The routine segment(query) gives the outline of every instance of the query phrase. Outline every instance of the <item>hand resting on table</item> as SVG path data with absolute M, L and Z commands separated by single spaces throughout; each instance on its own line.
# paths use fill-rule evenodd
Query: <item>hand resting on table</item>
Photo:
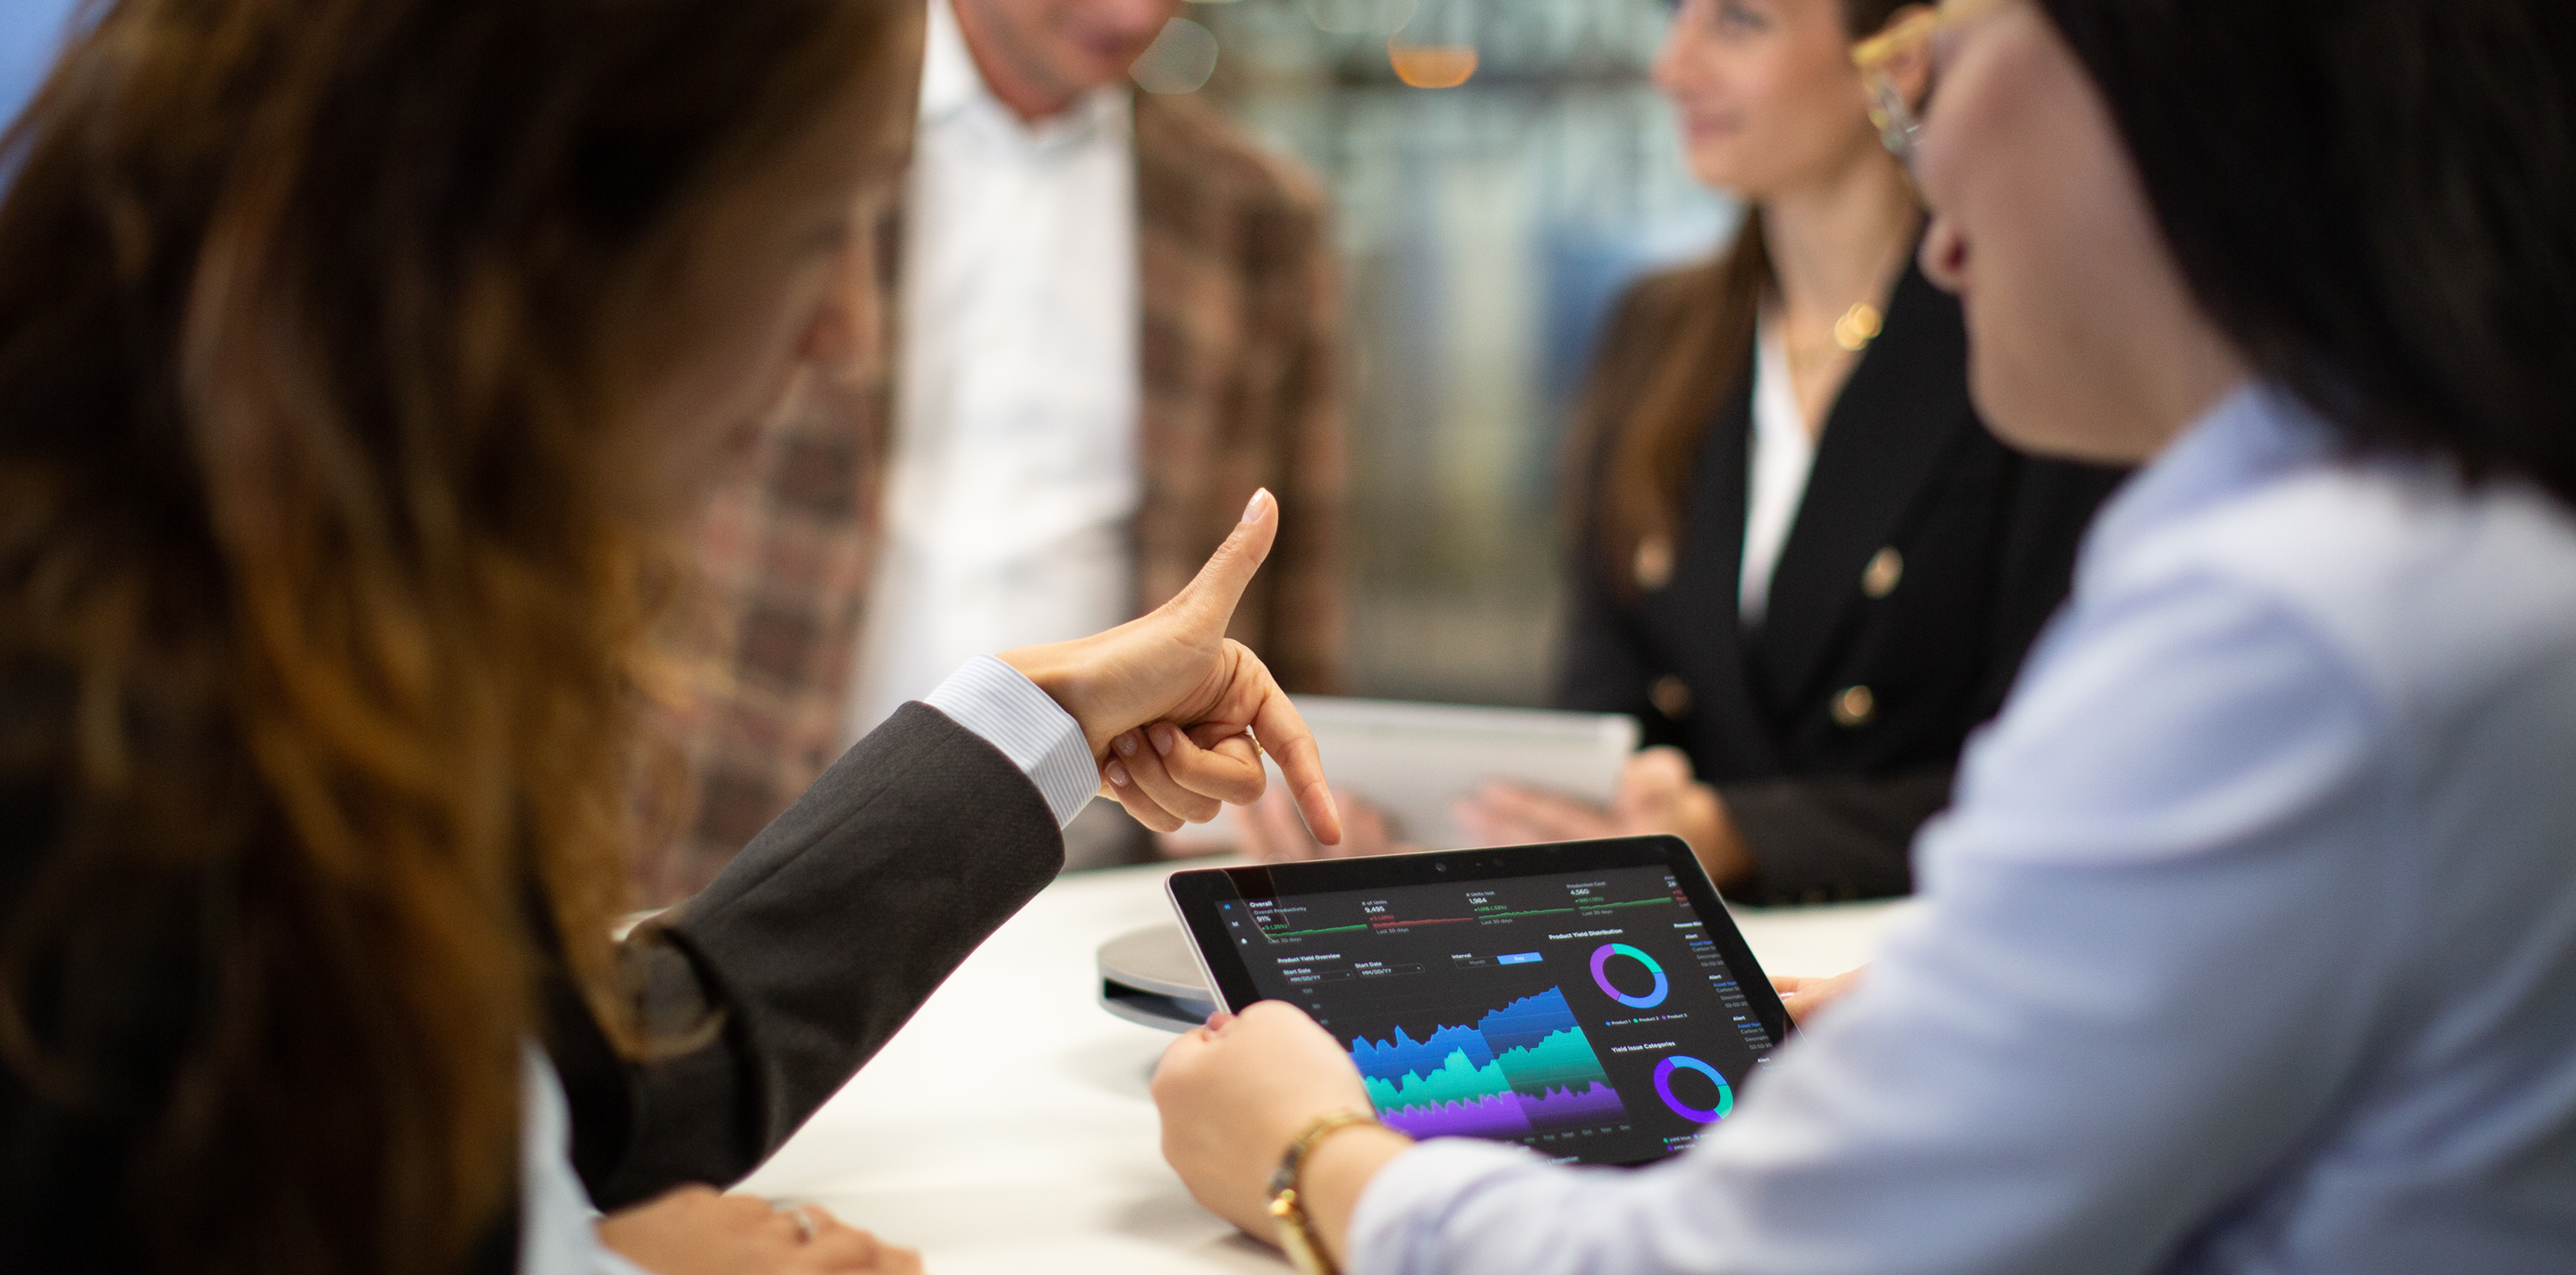
M 720 1194 L 707 1186 L 691 1184 L 605 1218 L 596 1225 L 600 1243 L 657 1275 L 920 1275 L 923 1267 L 917 1251 L 882 1244 L 872 1234 L 843 1225 L 819 1206 L 807 1204 L 784 1209 L 758 1197 Z

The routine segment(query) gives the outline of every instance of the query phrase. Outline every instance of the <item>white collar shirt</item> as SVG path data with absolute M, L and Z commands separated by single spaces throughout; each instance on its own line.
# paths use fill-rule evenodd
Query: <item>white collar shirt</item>
M 974 655 L 1094 633 L 1133 617 L 1135 584 L 1130 524 L 1143 495 L 1138 461 L 1139 327 L 1132 95 L 1123 85 L 1092 90 L 1056 116 L 1028 124 L 989 92 L 946 2 L 932 3 L 903 244 L 895 430 L 882 507 L 882 547 L 861 629 L 846 736 L 852 742 Z
M 1748 471 L 1747 514 L 1739 577 L 1739 623 L 1746 630 L 1759 629 L 1767 616 L 1769 596 L 1779 558 L 1796 520 L 1813 468 L 1818 443 L 1798 403 L 1783 338 L 1777 322 L 1766 319 L 1757 326 Z

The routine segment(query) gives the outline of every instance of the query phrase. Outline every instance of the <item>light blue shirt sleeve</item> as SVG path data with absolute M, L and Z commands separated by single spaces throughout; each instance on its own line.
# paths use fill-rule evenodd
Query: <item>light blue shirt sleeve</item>
M 1069 824 L 1100 788 L 1099 770 L 1079 723 L 1033 682 L 1000 659 L 987 655 L 970 659 L 933 690 L 923 702 L 998 748 L 1029 776 L 1061 827 Z
M 2341 457 L 2293 399 L 2256 385 L 2233 397 L 2130 482 L 2089 532 L 2071 604 L 2033 651 L 2005 711 L 1965 751 L 1952 807 L 1915 844 L 1921 898 L 1852 995 L 1817 1015 L 1748 1086 L 1734 1113 L 1681 1157 L 1635 1173 L 1567 1170 L 1494 1146 L 1430 1143 L 1390 1161 L 1360 1199 L 1350 1239 L 1354 1275 L 1552 1275 L 1672 1272 L 1885 1275 L 2417 1275 L 2428 1270 L 2553 1275 L 2576 1269 L 2576 854 L 2576 789 L 2576 517 L 2563 502 L 2502 482 L 2467 486 L 2437 466 Z
M 77 0 L 11 0 L 0 8 L 0 128 L 12 122 L 42 83 L 72 33 L 71 21 Z
M 1971 754 L 1957 806 L 1919 845 L 1928 902 L 1890 941 L 1861 987 L 1782 1049 L 1729 1121 L 1676 1161 L 1630 1173 L 1566 1170 L 1502 1147 L 1434 1142 L 1394 1160 L 1364 1194 L 1351 1238 L 1354 1275 L 1692 1271 L 2114 1275 L 2162 1268 L 2200 1222 L 2252 1191 L 2356 1073 L 2406 935 L 2388 920 L 2406 875 L 2391 871 L 2375 739 L 2385 734 L 2379 706 L 2326 646 L 2255 596 L 2221 587 L 2186 587 L 2179 596 L 2135 599 L 2155 622 L 2098 614 Z
M 651 1275 L 599 1240 L 596 1228 L 598 1215 L 569 1163 L 570 1126 L 568 1104 L 551 1061 L 533 1041 L 522 1050 L 523 1125 L 521 1151 L 520 1275 Z

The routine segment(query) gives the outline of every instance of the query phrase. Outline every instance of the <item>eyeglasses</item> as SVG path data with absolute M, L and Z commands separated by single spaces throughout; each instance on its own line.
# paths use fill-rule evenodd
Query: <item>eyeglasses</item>
M 1937 38 L 2001 6 L 2005 0 L 1946 0 L 1936 9 L 1919 11 L 1852 47 L 1851 58 L 1862 74 L 1871 100 L 1870 116 L 1885 147 L 1910 169 L 1915 160 L 1922 124 L 1919 108 L 1908 101 L 1896 77 L 1897 64 L 1914 55 L 1931 56 L 1936 66 L 1939 60 L 1927 47 Z

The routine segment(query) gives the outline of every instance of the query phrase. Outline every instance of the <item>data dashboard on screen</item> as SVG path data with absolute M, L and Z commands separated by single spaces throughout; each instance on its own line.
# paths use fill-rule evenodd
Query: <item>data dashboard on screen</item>
M 1749 956 L 1720 907 L 1712 919 L 1671 866 L 1622 866 L 1551 873 L 1306 891 L 1291 889 L 1288 872 L 1272 877 L 1279 890 L 1214 891 L 1202 914 L 1214 922 L 1255 997 L 1299 1004 L 1347 1048 L 1383 1121 L 1416 1137 L 1467 1136 L 1516 1141 L 1557 1159 L 1632 1165 L 1674 1154 L 1730 1115 L 1739 1091 L 1779 1041 L 1764 1017 L 1786 1024 Z

